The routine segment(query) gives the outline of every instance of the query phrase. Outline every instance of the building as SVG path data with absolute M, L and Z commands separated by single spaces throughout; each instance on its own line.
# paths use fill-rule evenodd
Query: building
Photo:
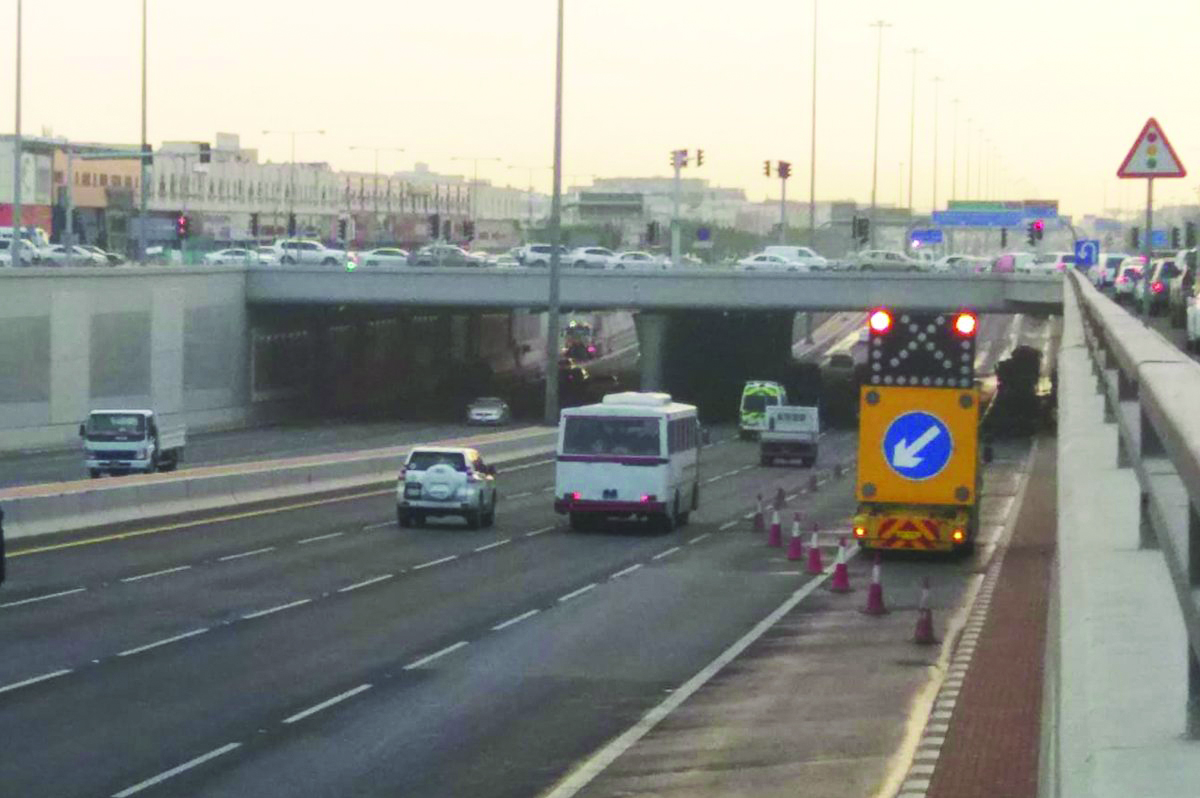
M 41 228 L 49 234 L 53 228 L 52 207 L 53 201 L 52 180 L 54 140 L 38 137 L 22 137 L 21 194 L 22 208 L 20 221 L 23 226 Z M 14 135 L 0 136 L 0 228 L 13 226 L 14 176 Z

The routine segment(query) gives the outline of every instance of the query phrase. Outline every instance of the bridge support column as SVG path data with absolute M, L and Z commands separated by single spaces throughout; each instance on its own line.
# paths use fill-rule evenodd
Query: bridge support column
M 667 314 L 638 312 L 635 317 L 640 354 L 641 391 L 661 391 L 664 387 L 664 363 L 670 318 Z

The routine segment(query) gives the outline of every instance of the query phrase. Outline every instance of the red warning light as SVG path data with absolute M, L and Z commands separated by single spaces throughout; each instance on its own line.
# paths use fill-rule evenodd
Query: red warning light
M 1033 224 L 1035 230 L 1040 231 L 1044 229 L 1045 224 L 1043 220 L 1037 219 Z
M 954 329 L 960 335 L 966 337 L 972 336 L 975 332 L 977 328 L 977 319 L 975 315 L 967 312 L 962 312 L 955 318 Z
M 889 312 L 883 309 L 877 309 L 870 314 L 869 319 L 869 325 L 871 330 L 879 334 L 883 334 L 889 331 L 892 325 L 892 318 Z

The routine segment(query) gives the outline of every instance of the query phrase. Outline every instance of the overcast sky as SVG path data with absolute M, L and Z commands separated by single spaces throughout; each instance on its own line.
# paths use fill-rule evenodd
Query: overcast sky
M 915 206 L 927 210 L 934 196 L 934 77 L 939 75 L 938 206 L 951 194 L 952 160 L 957 160 L 958 197 L 966 196 L 967 123 L 970 117 L 971 198 L 981 198 L 976 183 L 980 130 L 997 156 L 992 199 L 1059 198 L 1069 214 L 1143 205 L 1146 181 L 1117 180 L 1114 173 L 1147 117 L 1156 116 L 1192 177 L 1156 182 L 1156 204 L 1196 202 L 1200 188 L 1200 104 L 1193 99 L 1200 66 L 1200 1 L 1189 0 L 1017 0 L 986 4 L 973 0 L 822 0 L 818 10 L 817 198 L 870 200 L 876 59 L 875 19 L 885 18 L 878 193 L 880 203 L 907 202 L 913 47 L 923 51 L 917 58 Z M 382 169 L 402 169 L 422 160 L 438 171 L 470 172 L 455 156 L 495 156 L 505 163 L 480 163 L 481 177 L 524 186 L 528 173 L 505 166 L 550 166 L 552 145 L 555 0 L 342 0 L 326 3 L 274 0 L 149 0 L 150 140 L 211 140 L 217 131 L 238 133 L 266 159 L 288 160 L 290 141 L 261 131 L 326 129 L 326 135 L 298 138 L 298 160 L 326 160 L 338 168 L 371 169 L 373 155 L 352 145 L 403 147 L 381 155 Z M 570 184 L 598 176 L 667 175 L 671 148 L 705 149 L 704 167 L 684 174 L 745 188 L 753 199 L 778 194 L 778 182 L 761 176 L 764 158 L 795 163 L 788 197 L 808 198 L 813 33 L 811 0 L 566 0 L 564 171 Z M 25 0 L 23 131 L 89 140 L 138 141 L 140 0 Z M 0 130 L 12 131 L 14 0 L 0 0 Z M 953 159 L 954 99 L 959 99 L 957 159 Z M 539 189 L 549 190 L 549 169 L 536 175 Z

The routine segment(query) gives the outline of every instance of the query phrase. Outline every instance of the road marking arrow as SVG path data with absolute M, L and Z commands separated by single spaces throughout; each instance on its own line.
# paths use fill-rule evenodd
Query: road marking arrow
M 910 445 L 905 439 L 900 440 L 893 448 L 892 465 L 897 468 L 915 468 L 923 462 L 923 458 L 916 455 L 940 435 L 940 428 L 935 425 L 927 430 Z

